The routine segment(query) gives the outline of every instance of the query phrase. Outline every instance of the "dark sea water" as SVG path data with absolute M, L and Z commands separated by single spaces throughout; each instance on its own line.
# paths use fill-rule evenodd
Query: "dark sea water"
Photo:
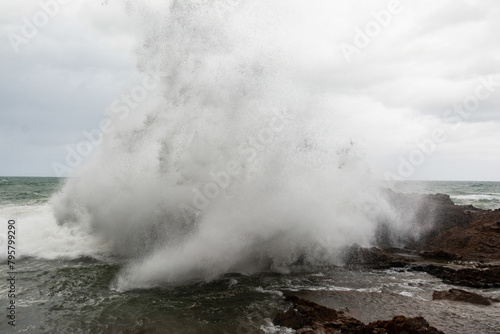
M 500 333 L 500 305 L 481 306 L 432 300 L 432 291 L 448 289 L 452 287 L 425 273 L 388 270 L 378 271 L 349 270 L 335 266 L 313 267 L 291 267 L 286 273 L 264 272 L 252 275 L 229 274 L 210 281 L 190 281 L 173 286 L 124 292 L 115 291 L 112 284 L 124 261 L 110 253 L 103 241 L 76 227 L 59 226 L 55 223 L 49 198 L 62 187 L 65 179 L 49 178 L 22 178 L 0 177 L 0 219 L 3 223 L 0 233 L 1 254 L 3 262 L 0 298 L 4 315 L 0 324 L 0 333 L 293 333 L 287 329 L 274 327 L 270 321 L 276 313 L 285 310 L 288 305 L 283 300 L 281 290 L 300 291 L 309 298 L 339 309 L 350 308 L 350 314 L 366 322 L 381 319 L 388 319 L 397 314 L 412 316 L 422 315 L 434 326 L 448 333 Z M 456 204 L 468 204 L 487 209 L 500 208 L 500 182 L 427 182 L 407 182 L 396 184 L 395 189 L 403 192 L 448 193 Z M 9 298 L 7 258 L 7 221 L 15 219 L 16 235 L 15 283 L 16 327 L 9 325 L 6 317 Z M 500 299 L 500 289 L 481 290 L 468 289 Z
M 476 207 L 484 209 L 493 209 L 500 208 L 500 182 L 474 181 L 405 181 L 403 182 L 395 183 L 394 190 L 406 193 L 410 192 L 417 193 L 441 193 L 450 195 L 455 204 L 462 205 L 468 205 L 470 204 Z

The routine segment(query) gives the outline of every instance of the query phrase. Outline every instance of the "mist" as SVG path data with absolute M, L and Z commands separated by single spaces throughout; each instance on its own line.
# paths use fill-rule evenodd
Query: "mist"
M 298 263 L 312 266 L 342 264 L 341 251 L 351 245 L 371 246 L 375 244 L 377 231 L 383 224 L 400 234 L 414 234 L 414 227 L 407 225 L 388 200 L 381 184 L 372 174 L 365 159 L 366 155 L 353 119 L 360 120 L 371 112 L 335 93 L 316 89 L 310 80 L 335 60 L 328 37 L 337 24 L 325 15 L 307 15 L 303 3 L 283 1 L 242 3 L 234 1 L 206 2 L 171 1 L 168 6 L 156 8 L 127 3 L 132 18 L 144 21 L 143 43 L 137 48 L 138 69 L 144 74 L 143 89 L 136 89 L 133 107 L 111 106 L 107 112 L 114 129 L 105 135 L 91 159 L 68 179 L 63 189 L 51 201 L 59 225 L 79 225 L 95 235 L 126 263 L 111 286 L 120 291 L 186 282 L 194 279 L 211 280 L 232 272 L 251 274 L 266 270 L 287 273 Z M 307 10 L 322 13 L 327 2 L 315 1 Z

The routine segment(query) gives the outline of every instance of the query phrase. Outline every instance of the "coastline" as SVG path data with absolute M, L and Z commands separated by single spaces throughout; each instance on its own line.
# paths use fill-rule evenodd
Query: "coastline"
M 447 194 L 404 194 L 387 191 L 396 206 L 403 210 L 417 206 L 414 223 L 428 228 L 419 239 L 405 240 L 408 244 L 403 248 L 393 247 L 386 237 L 381 237 L 376 247 L 366 248 L 354 246 L 347 251 L 345 257 L 346 267 L 354 270 L 381 269 L 425 272 L 457 288 L 446 291 L 433 291 L 432 302 L 470 303 L 492 308 L 500 300 L 480 295 L 463 289 L 468 287 L 484 289 L 500 288 L 500 209 L 492 210 L 479 209 L 471 205 L 455 205 Z M 288 309 L 274 318 L 274 324 L 294 329 L 298 333 L 398 333 L 402 331 L 409 333 L 445 333 L 427 323 L 426 319 L 419 317 L 418 310 L 427 307 L 428 303 L 408 299 L 407 303 L 413 303 L 416 311 L 406 317 L 376 306 L 387 302 L 388 298 L 403 298 L 405 297 L 373 292 L 313 291 L 308 290 L 296 291 L 287 291 L 283 290 L 285 301 L 291 303 Z M 352 308 L 338 309 L 346 299 L 351 301 Z M 429 219 L 433 220 L 429 226 Z

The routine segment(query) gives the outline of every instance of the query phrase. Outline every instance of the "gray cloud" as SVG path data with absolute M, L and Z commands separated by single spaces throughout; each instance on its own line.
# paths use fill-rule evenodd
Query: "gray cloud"
M 487 1 L 402 2 L 402 12 L 392 18 L 392 22 L 348 63 L 338 47 L 343 42 L 352 43 L 356 27 L 363 29 L 366 23 L 373 18 L 370 13 L 387 7 L 388 1 L 367 1 L 349 5 L 340 3 L 321 7 L 322 1 L 304 2 L 304 11 L 297 16 L 295 33 L 308 33 L 311 40 L 309 45 L 299 45 L 303 40 L 297 37 L 297 45 L 288 46 L 293 52 L 304 53 L 304 59 L 308 59 L 296 73 L 306 89 L 312 91 L 357 101 L 357 107 L 375 111 L 378 115 L 368 122 L 360 118 L 352 135 L 363 140 L 374 164 L 380 172 L 393 167 L 398 154 L 403 154 L 426 135 L 423 117 L 433 116 L 432 126 L 448 128 L 442 113 L 472 94 L 482 78 L 492 75 L 500 82 L 500 40 L 497 35 L 500 30 L 500 5 L 491 0 Z M 76 1 L 62 7 L 57 15 L 26 44 L 20 45 L 19 54 L 13 51 L 7 39 L 9 32 L 20 33 L 25 16 L 29 18 L 40 9 L 38 3 L 4 2 L 0 4 L 0 34 L 5 42 L 0 45 L 0 154 L 10 162 L 0 166 L 0 174 L 53 175 L 49 163 L 64 160 L 64 146 L 82 140 L 81 130 L 95 128 L 104 115 L 104 110 L 128 88 L 136 84 L 140 77 L 135 70 L 134 52 L 141 43 L 139 22 L 128 16 L 121 2 L 108 2 L 105 7 L 99 2 Z M 479 159 L 473 152 L 486 152 L 499 158 L 487 158 L 488 164 L 500 166 L 500 151 L 493 145 L 498 145 L 500 117 L 500 86 L 490 97 L 482 101 L 470 117 L 459 120 L 465 125 L 458 131 L 450 130 L 450 140 L 415 177 L 438 178 L 446 175 L 441 167 L 460 161 L 468 167 L 453 174 L 454 178 L 498 178 L 495 169 L 483 170 L 468 160 Z M 318 18 L 310 25 L 313 16 Z

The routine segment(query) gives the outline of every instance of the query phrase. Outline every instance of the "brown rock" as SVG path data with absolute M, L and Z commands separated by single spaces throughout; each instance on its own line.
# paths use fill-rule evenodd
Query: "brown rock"
M 481 229 L 481 230 L 485 232 L 489 232 L 500 233 L 500 221 L 496 221 L 496 222 L 487 223 L 482 226 Z
M 458 224 L 441 224 L 436 222 L 437 226 L 433 232 L 424 236 L 417 247 L 424 251 L 431 252 L 437 252 L 441 251 L 455 256 L 461 259 L 475 261 L 492 261 L 500 259 L 500 209 L 494 210 L 481 210 L 469 211 L 466 207 L 456 206 L 452 209 L 443 207 L 441 209 L 445 211 L 450 210 L 461 210 L 464 214 L 468 213 L 471 221 Z
M 445 261 L 455 261 L 461 259 L 461 257 L 455 254 L 450 253 L 440 249 L 441 250 L 431 251 L 425 251 L 420 253 L 419 255 L 424 258 L 427 259 L 431 259 Z
M 491 288 L 500 287 L 500 266 L 486 265 L 476 268 L 464 268 L 458 269 L 432 264 L 428 264 L 426 265 L 411 265 L 409 268 L 416 271 L 424 271 L 443 280 L 443 282 L 450 284 L 480 288 Z
M 286 300 L 292 302 L 292 306 L 285 312 L 274 317 L 273 324 L 294 329 L 299 333 L 306 333 L 313 330 L 311 333 L 316 333 L 321 328 L 325 330 L 325 333 L 332 333 L 336 330 L 346 329 L 353 330 L 361 330 L 365 327 L 363 323 L 351 317 L 346 316 L 341 312 L 303 299 L 293 295 L 286 296 Z
M 489 288 L 500 287 L 500 266 L 491 264 L 500 260 L 500 209 L 494 210 L 484 210 L 476 208 L 470 205 L 466 206 L 456 205 L 451 201 L 450 196 L 442 194 L 429 195 L 421 194 L 402 194 L 387 190 L 387 196 L 396 213 L 403 223 L 413 226 L 421 232 L 420 237 L 416 239 L 399 235 L 389 228 L 390 224 L 381 223 L 376 239 L 376 243 L 380 248 L 362 249 L 353 248 L 346 258 L 346 265 L 370 265 L 376 268 L 408 266 L 410 269 L 427 272 L 442 279 L 449 284 L 482 288 Z M 452 262 L 459 266 L 464 261 L 468 261 L 467 266 L 451 268 L 435 264 L 414 264 L 411 257 L 399 258 L 395 255 L 402 252 L 386 252 L 395 241 L 404 244 L 406 251 L 417 251 L 423 259 Z M 470 267 L 471 261 L 476 263 L 475 267 Z M 492 265 L 481 265 L 481 263 L 489 263 Z
M 433 300 L 445 300 L 465 302 L 482 305 L 491 305 L 492 302 L 498 302 L 499 300 L 492 298 L 482 296 L 478 294 L 466 291 L 459 289 L 451 289 L 447 291 L 433 291 Z
M 387 321 L 379 321 L 373 322 L 367 325 L 368 329 L 373 331 L 367 331 L 367 333 L 374 333 L 374 330 L 379 329 L 385 329 L 387 334 L 398 334 L 402 333 L 415 334 L 435 334 L 444 333 L 431 326 L 430 326 L 426 320 L 422 317 L 408 318 L 400 315 L 395 317 L 391 320 Z
M 450 261 L 457 260 L 478 261 L 482 260 L 487 261 L 500 260 L 500 209 L 494 210 L 483 210 L 471 206 L 455 205 L 448 194 L 406 194 L 398 193 L 388 190 L 385 194 L 391 203 L 398 218 L 405 225 L 413 226 L 420 231 L 420 237 L 416 239 L 410 236 L 399 235 L 390 229 L 390 224 L 386 224 L 382 221 L 377 232 L 376 243 L 378 247 L 387 248 L 397 244 L 404 244 L 409 248 L 423 252 L 424 257 Z
M 344 253 L 343 260 L 346 265 L 353 267 L 359 266 L 377 269 L 385 269 L 393 267 L 405 267 L 408 262 L 414 261 L 414 259 L 394 254 L 395 249 L 382 249 L 375 247 L 365 248 L 355 245 L 346 249 Z M 396 249 L 398 251 L 403 252 L 405 251 Z
M 405 332 L 409 334 L 443 334 L 442 332 L 431 326 L 427 322 L 423 317 L 407 318 L 403 316 L 397 316 L 390 320 L 373 322 L 367 325 L 352 317 L 345 315 L 342 311 L 338 311 L 303 299 L 293 295 L 288 295 L 285 300 L 292 302 L 292 306 L 284 313 L 276 315 L 273 321 L 273 324 L 294 329 L 299 334 L 327 334 L 340 333 L 363 334 L 393 334 Z

